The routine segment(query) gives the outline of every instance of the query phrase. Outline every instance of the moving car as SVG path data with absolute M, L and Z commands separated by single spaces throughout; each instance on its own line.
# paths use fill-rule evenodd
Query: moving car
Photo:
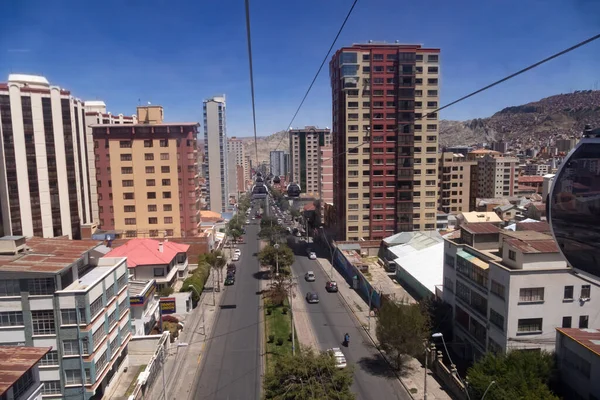
M 338 368 L 344 368 L 347 366 L 347 362 L 345 357 L 343 353 L 340 348 L 333 348 L 328 350 L 328 351 L 335 359 L 337 369 Z
M 246 219 L 245 224 L 250 224 L 250 220 Z
M 334 281 L 328 281 L 326 284 L 326 290 L 329 292 L 338 292 L 338 286 L 336 282 Z
M 232 261 L 239 261 L 240 259 L 240 255 L 239 253 L 235 253 L 232 257 Z
M 234 251 L 234 254 L 241 255 L 241 250 L 238 248 L 237 247 Z
M 308 292 L 306 295 L 306 301 L 311 304 L 314 303 L 319 303 L 319 298 L 317 293 L 315 292 Z
M 226 279 L 225 280 L 224 285 L 227 286 L 233 285 L 235 283 L 235 279 L 233 275 L 228 275 Z
M 314 282 L 316 279 L 316 277 L 313 271 L 308 271 L 305 275 L 305 280 L 308 282 Z

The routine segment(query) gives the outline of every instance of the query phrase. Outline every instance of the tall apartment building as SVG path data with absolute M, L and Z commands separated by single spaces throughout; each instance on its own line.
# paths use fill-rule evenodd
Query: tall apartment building
M 458 354 L 469 360 L 476 360 L 489 351 L 502 353 L 514 349 L 521 349 L 553 351 L 556 338 L 555 328 L 591 328 L 600 326 L 600 316 L 597 311 L 600 306 L 600 285 L 577 274 L 566 263 L 549 231 L 549 224 L 542 222 L 517 223 L 516 231 L 502 230 L 490 223 L 470 223 L 461 227 L 461 238 L 445 239 L 443 275 L 444 279 L 443 300 L 453 308 L 452 316 L 454 337 L 453 346 Z
M 242 166 L 244 179 L 248 179 L 249 175 L 249 164 L 247 159 L 243 141 L 235 137 L 227 139 L 227 151 L 235 154 L 235 165 Z
M 518 158 L 510 157 L 494 156 L 490 154 L 486 154 L 485 156 L 477 158 L 478 182 L 479 189 L 478 192 L 478 197 L 485 198 L 498 198 L 514 196 L 518 188 L 518 182 L 519 162 Z
M 370 239 L 381 239 L 397 232 L 435 229 L 437 208 L 438 114 L 433 112 L 439 106 L 439 49 L 430 49 L 415 45 L 369 43 L 340 48 L 329 62 L 333 104 L 334 186 L 334 201 L 338 222 L 338 235 L 345 240 Z
M 88 168 L 88 142 L 86 138 L 84 103 L 71 95 L 69 91 L 56 86 L 51 86 L 46 78 L 39 76 L 10 74 L 7 83 L 0 83 L 0 117 L 2 158 L 0 162 L 0 198 L 3 230 L 5 235 L 44 237 L 48 238 L 66 235 L 75 239 L 81 239 L 81 224 L 92 223 L 92 199 L 90 193 L 90 176 Z
M 282 150 L 276 150 L 270 152 L 270 172 L 275 176 L 286 177 L 289 172 L 289 167 L 290 157 L 289 153 Z
M 439 192 L 438 209 L 446 213 L 457 214 L 463 212 L 475 211 L 479 185 L 478 187 L 477 161 L 468 161 L 464 155 L 448 152 L 439 153 Z
M 545 163 L 528 163 L 524 165 L 523 170 L 523 175 L 530 176 L 544 176 L 552 172 L 552 166 L 550 162 Z
M 333 167 L 333 145 L 329 143 L 329 145 L 321 147 L 321 167 L 320 171 L 321 175 L 321 179 L 320 184 L 321 184 L 320 191 L 321 197 L 323 202 L 333 204 L 333 192 L 334 194 L 333 185 L 334 174 Z
M 320 128 L 312 126 L 307 126 L 302 129 L 291 129 L 289 132 L 290 154 L 290 181 L 300 184 L 302 193 L 308 193 L 318 196 L 321 188 L 321 148 L 331 144 L 331 133 L 329 128 Z
M 203 101 L 204 131 L 205 161 L 203 166 L 204 172 L 204 176 L 207 181 L 208 200 L 207 205 L 209 210 L 220 213 L 224 212 L 229 208 L 228 201 L 228 168 L 227 145 L 226 120 L 226 108 L 225 96 L 215 97 Z
M 138 107 L 138 121 L 161 121 L 153 123 L 140 123 L 124 126 L 119 124 L 93 125 L 92 132 L 94 143 L 99 213 L 99 223 L 102 229 L 113 230 L 127 238 L 140 237 L 180 237 L 195 236 L 197 232 L 198 205 L 199 199 L 196 192 L 199 188 L 197 178 L 197 139 L 198 123 L 162 123 L 162 107 Z M 146 117 L 147 112 L 151 114 L 151 118 Z
M 40 361 L 40 379 L 44 385 L 42 391 L 44 397 L 74 398 L 81 399 L 101 398 L 104 390 L 126 357 L 128 343 L 131 337 L 131 322 L 128 289 L 128 272 L 125 258 L 101 258 L 109 249 L 95 241 L 74 241 L 63 239 L 25 238 L 4 237 L 2 241 L 0 260 L 0 325 L 0 346 L 53 347 Z
M 122 114 L 114 115 L 107 111 L 106 104 L 102 101 L 87 101 L 84 103 L 85 111 L 85 123 L 88 160 L 88 167 L 90 176 L 89 195 L 91 198 L 91 209 L 93 222 L 98 223 L 99 219 L 98 197 L 96 176 L 96 163 L 90 161 L 95 159 L 93 135 L 92 130 L 92 125 L 98 125 L 102 124 L 107 125 L 111 124 L 118 125 L 129 124 L 137 124 L 137 115 L 130 116 L 126 116 Z

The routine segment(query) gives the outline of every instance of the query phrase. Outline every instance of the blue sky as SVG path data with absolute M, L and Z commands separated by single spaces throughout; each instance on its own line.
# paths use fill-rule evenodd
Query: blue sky
M 167 121 L 201 121 L 202 99 L 226 93 L 228 105 L 228 136 L 247 136 L 252 134 L 249 80 L 243 0 L 191 1 L 184 0 L 106 1 L 95 3 L 67 0 L 4 1 L 0 15 L 0 81 L 4 81 L 10 72 L 40 74 L 84 100 L 103 99 L 112 113 L 133 114 L 138 101 L 164 105 Z M 399 41 L 441 48 L 441 104 L 446 103 L 564 48 L 600 32 L 600 0 L 430 0 L 426 2 L 401 2 L 393 0 L 360 0 L 335 48 L 369 40 Z M 353 0 L 252 0 L 251 4 L 258 133 L 264 135 L 285 129 Z M 506 106 L 520 104 L 554 94 L 580 89 L 600 88 L 600 40 L 531 72 L 442 112 L 442 118 L 460 120 L 488 116 Z M 331 126 L 331 100 L 328 69 L 324 69 L 293 125 Z

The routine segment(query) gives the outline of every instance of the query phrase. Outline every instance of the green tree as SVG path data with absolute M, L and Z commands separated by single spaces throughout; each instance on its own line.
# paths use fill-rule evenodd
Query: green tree
M 549 387 L 555 382 L 557 375 L 554 355 L 548 352 L 526 351 L 513 350 L 506 354 L 496 354 L 489 352 L 469 369 L 467 374 L 471 399 L 480 399 L 488 388 L 491 382 L 496 381 L 490 388 L 486 396 L 486 400 L 525 399 L 539 399 L 550 400 L 559 399 Z
M 392 301 L 386 301 L 379 311 L 376 329 L 376 336 L 382 348 L 389 357 L 392 363 L 397 369 L 401 369 L 405 355 L 414 356 L 412 357 L 423 355 L 425 342 L 429 336 L 429 318 L 426 312 L 420 304 L 411 304 L 399 303 Z
M 222 251 L 219 250 L 206 254 L 206 261 L 217 275 L 216 274 L 217 286 L 217 291 L 220 291 L 220 284 L 221 276 L 220 274 L 223 267 L 225 266 L 226 262 L 225 256 Z
M 277 250 L 274 245 L 268 245 L 258 253 L 258 259 L 262 265 L 267 265 L 271 266 L 272 270 L 274 271 L 278 263 L 280 273 L 285 274 L 289 274 L 289 268 L 293 264 L 295 257 L 293 252 L 286 244 L 281 244 Z
M 261 228 L 258 235 L 260 239 L 268 240 L 270 244 L 280 243 L 283 242 L 286 234 L 286 231 L 284 227 L 280 225 L 274 225 L 272 226 L 268 226 Z
M 242 215 L 246 213 L 246 212 L 250 207 L 250 199 L 248 195 L 244 194 L 239 197 L 238 204 L 238 210 Z
M 325 352 L 317 353 L 307 349 L 302 349 L 294 356 L 286 354 L 276 358 L 274 368 L 265 375 L 264 384 L 265 399 L 290 400 L 320 400 L 325 399 L 352 400 L 356 398 L 351 390 L 353 379 L 353 369 L 349 367 L 342 369 L 336 368 L 335 361 L 331 355 Z
M 171 295 L 174 291 L 173 287 L 169 286 L 164 286 L 163 288 L 159 290 L 159 293 L 160 297 L 167 297 Z
M 292 284 L 288 278 L 285 275 L 281 274 L 274 277 L 269 289 L 267 295 L 272 305 L 277 306 L 283 306 L 291 288 Z
M 267 227 L 276 226 L 278 225 L 277 218 L 268 216 L 264 216 L 261 220 L 260 223 L 260 227 L 263 228 Z

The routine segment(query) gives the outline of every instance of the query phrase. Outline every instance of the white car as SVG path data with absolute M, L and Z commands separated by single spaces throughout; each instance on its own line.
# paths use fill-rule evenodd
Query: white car
M 308 256 L 309 259 L 312 260 L 316 260 L 317 258 L 316 253 L 314 252 L 310 252 Z
M 316 279 L 315 275 L 313 271 L 308 271 L 305 275 L 305 280 L 308 282 L 314 282 Z
M 331 355 L 335 358 L 336 366 L 338 368 L 344 368 L 347 366 L 347 362 L 343 353 L 340 348 L 333 348 L 328 350 Z
M 234 255 L 232 257 L 232 261 L 239 261 L 240 257 L 240 253 L 234 253 Z

